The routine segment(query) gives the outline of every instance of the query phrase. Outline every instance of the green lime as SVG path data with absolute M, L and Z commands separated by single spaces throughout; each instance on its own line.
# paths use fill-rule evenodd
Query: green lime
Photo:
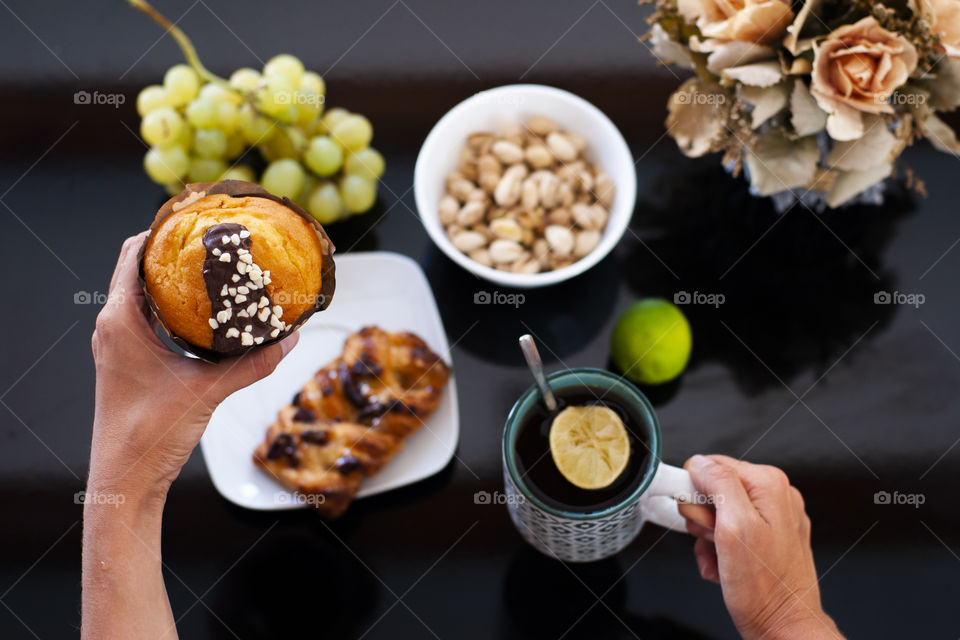
M 611 337 L 611 356 L 614 363 L 628 378 L 635 382 L 652 385 L 665 383 L 679 376 L 686 367 L 691 353 L 692 337 L 690 326 L 685 316 L 674 304 L 659 298 L 647 298 L 634 303 L 618 319 Z

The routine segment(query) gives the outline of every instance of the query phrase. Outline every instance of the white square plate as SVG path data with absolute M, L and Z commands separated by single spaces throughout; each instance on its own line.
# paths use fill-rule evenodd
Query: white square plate
M 336 258 L 337 284 L 333 301 L 328 309 L 316 314 L 299 329 L 300 341 L 270 376 L 231 395 L 216 410 L 201 441 L 203 456 L 215 487 L 225 498 L 238 505 L 257 510 L 281 510 L 307 507 L 266 473 L 254 466 L 251 456 L 278 412 L 319 368 L 340 354 L 347 335 L 367 325 L 377 325 L 388 331 L 406 330 L 418 335 L 449 364 L 449 345 L 431 289 L 419 265 L 405 256 L 387 252 L 347 253 Z M 406 440 L 404 448 L 377 475 L 365 479 L 357 497 L 370 496 L 421 480 L 442 470 L 453 456 L 459 438 L 459 420 L 455 381 L 452 375 L 438 408 L 421 429 Z

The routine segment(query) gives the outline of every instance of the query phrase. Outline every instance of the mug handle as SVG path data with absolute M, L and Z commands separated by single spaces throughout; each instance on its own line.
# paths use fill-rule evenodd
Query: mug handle
M 685 520 L 679 513 L 677 507 L 678 501 L 699 503 L 701 494 L 697 491 L 688 472 L 681 468 L 666 464 L 661 462 L 653 479 L 644 496 L 646 500 L 644 507 L 647 520 L 661 526 L 675 531 L 686 532 Z

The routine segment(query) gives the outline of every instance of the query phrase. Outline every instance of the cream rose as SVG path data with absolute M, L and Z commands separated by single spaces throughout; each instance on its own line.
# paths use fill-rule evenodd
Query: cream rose
M 893 113 L 888 100 L 895 90 L 906 82 L 917 66 L 918 56 L 915 47 L 903 36 L 886 30 L 871 16 L 862 19 L 856 23 L 839 27 L 816 46 L 812 73 L 811 92 L 821 108 L 828 113 L 827 130 L 835 140 L 851 140 L 863 135 L 862 113 Z
M 954 58 L 960 58 L 960 3 L 956 0 L 925 0 L 928 8 L 932 32 L 939 34 L 945 51 L 948 56 Z
M 765 44 L 776 41 L 783 36 L 794 15 L 788 2 L 781 0 L 679 0 L 679 10 L 688 20 L 695 21 L 704 38 L 713 38 Z

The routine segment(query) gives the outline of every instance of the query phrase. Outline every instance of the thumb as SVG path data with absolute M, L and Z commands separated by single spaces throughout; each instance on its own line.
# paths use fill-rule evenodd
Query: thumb
M 730 466 L 713 460 L 705 456 L 698 455 L 692 457 L 685 466 L 690 473 L 694 484 L 698 490 L 710 497 L 717 513 L 717 521 L 740 521 L 749 516 L 756 514 L 756 510 L 751 501 L 736 470 Z
M 292 350 L 299 340 L 299 332 L 294 332 L 279 342 L 270 346 L 251 350 L 235 359 L 222 363 L 226 368 L 227 373 L 223 375 L 218 386 L 221 397 L 225 398 L 234 392 L 250 385 L 264 378 L 273 372 L 282 359 Z

